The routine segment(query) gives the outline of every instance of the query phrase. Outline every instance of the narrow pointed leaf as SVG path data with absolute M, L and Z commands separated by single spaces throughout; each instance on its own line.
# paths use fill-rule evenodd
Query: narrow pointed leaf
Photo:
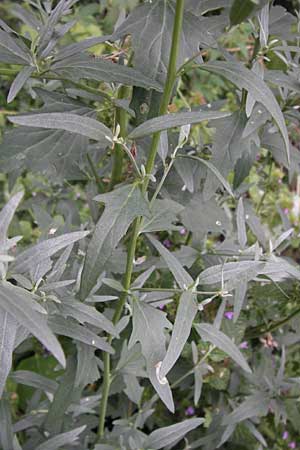
M 53 394 L 57 391 L 58 386 L 57 382 L 44 376 L 34 372 L 26 370 L 17 370 L 10 375 L 10 379 L 17 383 L 22 384 L 33 387 L 33 388 L 43 390 L 44 392 L 48 392 Z
M 80 299 L 85 299 L 89 294 L 97 282 L 98 278 L 103 271 L 107 262 L 112 255 L 119 242 L 126 232 L 134 219 L 138 216 L 145 216 L 149 215 L 148 206 L 138 185 L 135 184 L 122 187 L 107 194 L 102 194 L 95 199 L 106 204 L 105 209 L 97 224 L 92 238 L 88 247 L 81 279 L 80 294 Z
M 10 401 L 6 398 L 2 398 L 0 401 L 0 442 L 2 450 L 14 450 L 13 440 L 14 438 L 12 421 L 10 409 Z
M 7 282 L 3 281 L 0 285 L 0 308 L 4 310 L 14 317 L 17 321 L 20 324 L 33 334 L 56 358 L 62 366 L 65 366 L 65 357 L 62 349 L 57 339 L 47 325 L 45 317 L 37 311 L 37 306 L 39 306 L 33 299 L 28 291 L 26 291 Z
M 187 433 L 201 425 L 205 420 L 201 418 L 193 418 L 170 426 L 161 428 L 152 432 L 148 437 L 145 444 L 145 448 L 154 449 L 160 449 L 173 444 L 182 439 Z
M 20 42 L 19 42 L 10 34 L 5 31 L 0 29 L 0 61 L 5 63 L 12 64 L 17 64 L 26 65 L 31 62 L 30 54 L 28 49 L 28 51 L 24 49 Z
M 77 440 L 79 435 L 85 430 L 86 426 L 82 426 L 73 430 L 63 433 L 57 435 L 47 440 L 35 448 L 35 450 L 57 450 L 67 445 L 74 444 Z
M 160 116 L 149 120 L 145 122 L 138 127 L 133 130 L 128 136 L 129 139 L 135 139 L 150 135 L 156 132 L 164 130 L 189 124 L 194 124 L 199 123 L 203 121 L 217 119 L 225 117 L 230 115 L 229 113 L 217 111 L 194 111 L 190 112 L 182 112 Z
M 62 112 L 64 113 L 44 113 L 10 117 L 9 120 L 14 123 L 23 126 L 62 130 L 88 137 L 88 138 L 108 144 L 112 139 L 112 131 L 100 122 L 92 118 L 77 115 L 77 114 L 68 113 Z
M 264 416 L 268 413 L 269 405 L 270 400 L 266 394 L 262 392 L 259 392 L 249 397 L 231 413 L 223 418 L 223 425 L 228 425 L 237 423 L 253 417 Z
M 203 340 L 207 341 L 211 343 L 226 353 L 239 365 L 243 368 L 246 372 L 251 373 L 251 369 L 240 351 L 230 338 L 212 325 L 205 323 L 197 324 L 196 323 L 195 328 Z
M 14 347 L 16 332 L 18 324 L 14 317 L 0 307 L 0 398 L 1 398 L 5 386 L 6 380 L 8 376 L 11 369 L 12 363 L 12 356 Z
M 239 200 L 236 213 L 237 219 L 236 217 L 237 223 L 237 227 L 239 244 L 240 244 L 242 248 L 246 248 L 245 247 L 247 243 L 247 236 L 246 229 L 245 216 L 243 203 L 242 196 Z
M 23 87 L 26 82 L 34 71 L 34 67 L 29 66 L 25 66 L 18 74 L 14 80 L 10 88 L 7 99 L 7 103 L 8 103 L 12 102 Z
M 12 197 L 3 208 L 0 213 L 0 243 L 2 244 L 7 238 L 7 234 L 9 225 L 20 202 L 23 196 L 23 192 L 19 192 Z

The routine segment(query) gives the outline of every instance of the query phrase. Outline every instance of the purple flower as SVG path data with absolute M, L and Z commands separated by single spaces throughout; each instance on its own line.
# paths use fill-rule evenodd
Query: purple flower
M 164 310 L 165 306 L 166 305 L 161 304 L 160 306 L 159 304 L 159 309 L 162 310 Z
M 195 410 L 193 406 L 189 406 L 185 411 L 185 415 L 188 416 L 193 416 L 195 414 Z
M 234 316 L 234 315 L 233 311 L 228 311 L 224 313 L 224 315 L 228 320 L 232 320 Z
M 181 228 L 179 232 L 180 235 L 183 236 L 186 234 L 187 230 L 185 228 Z
M 288 431 L 284 431 L 282 435 L 282 439 L 285 440 L 287 440 L 289 435 Z
M 248 349 L 248 342 L 246 341 L 244 341 L 240 343 L 239 348 L 242 349 Z
M 291 441 L 288 445 L 288 447 L 292 449 L 296 449 L 296 442 L 295 441 Z
M 172 244 L 170 240 L 169 239 L 165 239 L 163 242 L 163 245 L 167 248 L 171 248 Z
M 283 211 L 285 215 L 288 215 L 289 213 L 289 209 L 288 208 L 284 208 L 284 210 Z

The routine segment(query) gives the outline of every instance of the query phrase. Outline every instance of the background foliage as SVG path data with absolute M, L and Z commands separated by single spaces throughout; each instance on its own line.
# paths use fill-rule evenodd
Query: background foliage
M 0 93 L 1 159 L 0 266 L 0 441 L 2 450 L 112 449 L 263 449 L 281 450 L 300 447 L 299 372 L 300 309 L 299 304 L 300 161 L 299 146 L 299 38 L 299 1 L 254 0 L 115 0 L 5 1 L 0 2 Z

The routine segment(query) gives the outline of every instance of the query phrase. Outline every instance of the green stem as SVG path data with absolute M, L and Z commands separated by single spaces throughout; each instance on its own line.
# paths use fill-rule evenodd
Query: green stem
M 177 56 L 179 51 L 184 9 L 184 0 L 177 0 L 176 5 L 175 16 L 173 28 L 172 42 L 167 77 L 159 112 L 160 116 L 166 113 L 176 78 L 176 70 Z M 99 442 L 104 434 L 104 427 L 111 380 L 110 367 L 110 355 L 105 352 L 104 363 L 104 369 L 102 395 L 100 407 L 100 411 L 98 435 Z M 126 292 L 130 287 L 135 254 L 139 232 L 141 219 L 138 218 L 134 221 L 131 239 L 128 250 L 126 270 L 123 284 Z M 160 136 L 159 132 L 153 135 L 151 146 L 146 166 L 146 173 L 151 174 L 153 170 L 155 159 L 157 153 Z M 115 312 L 113 322 L 117 323 L 121 316 L 127 296 L 127 292 L 121 294 L 117 308 Z M 149 178 L 145 177 L 142 188 L 143 192 L 146 192 L 149 184 Z M 113 339 L 110 335 L 109 342 Z

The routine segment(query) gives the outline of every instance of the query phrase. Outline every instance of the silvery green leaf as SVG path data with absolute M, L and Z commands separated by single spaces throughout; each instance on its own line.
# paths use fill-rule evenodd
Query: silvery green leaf
M 123 85 L 143 87 L 147 89 L 154 89 L 158 91 L 162 90 L 161 85 L 149 76 L 142 73 L 140 71 L 124 65 L 116 64 L 101 58 L 94 58 L 84 53 L 75 55 L 74 55 L 54 63 L 51 67 L 51 71 L 53 71 L 60 76 L 76 80 L 81 79 L 89 79 L 111 83 L 122 83 Z
M 234 322 L 238 321 L 239 316 L 244 304 L 245 298 L 247 292 L 248 284 L 247 279 L 245 280 L 241 279 L 239 283 L 237 285 L 235 289 L 234 300 Z
M 12 83 L 9 91 L 7 99 L 7 103 L 8 103 L 12 102 L 23 87 L 26 82 L 34 71 L 34 67 L 30 66 L 25 66 L 18 74 Z
M 45 392 L 50 392 L 48 393 L 54 394 L 58 387 L 58 383 L 53 380 L 44 376 L 39 374 L 32 371 L 24 370 L 18 370 L 11 373 L 10 377 L 14 382 L 35 388 L 35 389 L 39 389 Z
M 94 46 L 105 42 L 109 40 L 111 36 L 109 35 L 103 35 L 105 36 L 100 36 L 83 40 L 79 42 L 73 43 L 60 48 L 56 55 L 54 57 L 54 61 L 64 60 L 65 59 L 69 57 L 82 52 Z
M 103 330 L 112 335 L 115 336 L 117 335 L 115 327 L 112 322 L 108 319 L 94 307 L 75 300 L 73 299 L 67 298 L 63 299 L 59 307 L 64 316 L 69 316 L 75 318 L 79 322 L 83 324 L 88 323 Z
M 47 259 L 53 255 L 60 250 L 87 236 L 91 232 L 87 231 L 79 231 L 77 232 L 73 232 L 62 235 L 55 238 L 49 239 L 41 242 L 24 251 L 17 256 L 15 262 L 12 267 L 11 270 L 18 273 L 24 273 L 31 270 L 33 265 L 36 266 L 43 261 Z
M 7 234 L 9 225 L 20 202 L 21 201 L 24 194 L 23 192 L 18 192 L 20 193 L 15 194 L 6 204 L 3 208 L 0 213 L 0 243 L 3 244 L 7 239 Z
M 205 420 L 201 418 L 193 418 L 170 426 L 161 428 L 152 432 L 146 440 L 145 444 L 144 444 L 146 448 L 156 449 L 160 449 L 170 445 L 173 446 L 173 444 L 180 441 L 187 433 L 201 425 Z
M 267 110 L 269 111 L 277 124 L 283 137 L 285 145 L 286 158 L 288 162 L 290 158 L 289 151 L 289 138 L 284 118 L 276 99 L 270 88 L 259 77 L 239 63 L 233 62 L 215 61 L 217 62 L 207 63 L 200 66 L 202 68 L 212 73 L 218 74 L 226 78 L 230 81 L 235 84 L 241 89 L 246 89 L 257 102 L 262 102 Z
M 238 262 L 232 262 L 214 266 L 208 268 L 201 272 L 199 276 L 199 283 L 205 285 L 220 283 L 223 277 L 224 282 L 231 282 L 230 286 L 233 287 L 237 285 L 241 276 L 244 275 L 248 282 L 258 274 L 264 272 L 265 268 L 265 263 L 258 261 L 240 261 Z
M 86 303 L 98 303 L 112 301 L 118 299 L 118 297 L 117 296 L 105 295 L 92 295 L 86 299 Z
M 194 368 L 194 404 L 197 406 L 199 402 L 201 395 L 203 383 L 202 370 L 202 368 L 198 366 Z
M 267 2 L 266 6 L 265 4 L 258 15 L 258 19 L 260 27 L 260 43 L 262 47 L 263 47 L 267 46 L 269 35 L 269 18 L 270 6 Z
M 174 412 L 174 405 L 171 390 L 167 379 L 159 379 L 159 369 L 166 352 L 165 347 L 165 328 L 170 328 L 171 324 L 166 318 L 166 314 L 159 310 L 143 302 L 135 300 L 133 304 L 132 333 L 129 344 L 130 349 L 136 342 L 140 342 L 142 349 L 142 353 L 146 360 L 147 372 L 150 380 L 154 388 L 161 399 L 170 411 Z
M 2 398 L 0 401 L 0 425 L 1 423 L 0 432 L 0 440 L 1 446 L 3 450 L 13 450 L 14 448 L 13 440 L 14 440 L 13 428 L 11 415 L 10 408 L 10 401 L 6 398 Z
M 21 288 L 14 286 L 7 282 L 3 281 L 0 285 L 0 308 L 6 311 L 17 320 L 17 322 L 27 329 L 52 353 L 62 366 L 65 366 L 65 357 L 62 349 L 57 339 L 47 325 L 45 316 L 37 311 L 38 304 L 30 293 Z
M 181 295 L 177 309 L 175 322 L 173 327 L 171 339 L 160 369 L 160 376 L 164 378 L 174 365 L 178 359 L 190 334 L 193 322 L 198 310 L 198 305 L 196 297 L 191 291 L 186 291 Z
M 152 266 L 144 272 L 139 275 L 134 281 L 131 286 L 131 288 L 141 288 L 152 274 L 154 272 L 155 268 L 155 266 Z
M 109 353 L 114 353 L 112 346 L 103 338 L 99 336 L 86 327 L 80 325 L 75 321 L 71 319 L 65 319 L 64 317 L 56 315 L 52 315 L 49 317 L 48 324 L 49 326 L 56 334 L 66 336 L 89 345 Z
M 249 366 L 244 357 L 240 351 L 230 338 L 222 332 L 213 326 L 207 323 L 203 323 L 199 324 L 195 324 L 195 328 L 203 340 L 207 341 L 211 343 L 226 353 L 240 366 L 247 372 L 250 373 L 252 372 Z
M 226 117 L 230 115 L 229 113 L 218 111 L 214 111 L 205 110 L 199 111 L 183 112 L 168 114 L 151 119 L 145 122 L 133 130 L 128 136 L 129 139 L 137 139 L 154 133 L 160 131 L 165 130 L 176 127 L 180 127 L 187 124 L 194 124 L 199 123 L 203 121 L 212 120 L 218 119 Z
M 245 248 L 247 243 L 247 237 L 245 220 L 245 216 L 243 202 L 242 196 L 238 202 L 236 213 L 237 228 L 239 244 L 240 244 L 242 248 Z
M 228 415 L 225 416 L 223 420 L 223 424 L 226 425 L 238 423 L 247 419 L 254 417 L 258 417 L 265 416 L 268 412 L 270 399 L 265 393 L 261 392 L 257 392 L 257 393 L 250 396 Z
M 226 428 L 217 447 L 218 448 L 219 448 L 228 441 L 231 436 L 234 432 L 236 428 L 236 424 L 231 424 L 226 427 Z
M 156 199 L 154 203 L 150 208 L 151 212 L 151 216 L 144 219 L 140 232 L 146 233 L 159 231 L 166 230 L 177 230 L 178 226 L 172 224 L 177 221 L 177 216 L 184 208 L 183 206 L 176 202 L 170 199 Z
M 106 204 L 105 209 L 97 224 L 92 238 L 89 244 L 82 273 L 80 291 L 80 298 L 85 299 L 96 284 L 99 277 L 103 271 L 107 262 L 112 255 L 119 242 L 126 232 L 134 219 L 139 216 L 149 216 L 149 211 L 148 206 L 139 186 L 134 184 L 121 187 L 109 193 L 100 195 L 95 199 Z
M 141 400 L 144 389 L 145 388 L 141 387 L 136 376 L 132 374 L 128 374 L 124 373 L 123 377 L 126 387 L 124 391 L 129 399 L 134 403 L 138 405 L 139 405 Z
M 35 450 L 57 450 L 66 445 L 69 445 L 74 443 L 77 442 L 79 435 L 85 430 L 86 426 L 82 426 L 67 432 L 59 434 L 47 440 L 41 444 L 36 447 Z
M 264 437 L 259 431 L 253 424 L 250 420 L 246 420 L 245 423 L 245 425 L 253 436 L 261 443 L 263 447 L 268 447 L 268 445 Z
M 75 382 L 75 387 L 84 386 L 93 383 L 100 378 L 100 375 L 95 354 L 95 349 L 89 345 L 78 342 L 77 345 L 77 364 Z
M 28 49 L 26 49 L 26 46 L 21 44 L 21 40 L 18 40 L 10 34 L 5 31 L 0 29 L 0 61 L 4 63 L 13 64 L 27 65 L 31 63 L 31 56 Z
M 9 120 L 16 124 L 31 127 L 36 127 L 50 129 L 62 130 L 81 135 L 100 142 L 108 144 L 113 138 L 111 130 L 103 124 L 95 119 L 70 113 L 66 113 L 51 113 L 29 114 L 27 115 L 10 117 Z
M 290 228 L 282 233 L 275 241 L 273 245 L 273 250 L 275 250 L 288 238 L 293 234 L 294 230 L 294 228 Z
M 179 286 L 183 289 L 186 289 L 193 284 L 193 280 L 191 276 L 186 271 L 176 257 L 168 250 L 156 239 L 151 236 L 152 235 L 147 235 L 147 236 L 151 243 L 156 249 L 160 254 L 166 263 L 169 269 L 172 273 Z
M 16 332 L 18 324 L 14 317 L 0 307 L 0 398 L 2 397 L 3 391 L 5 387 L 6 380 L 8 376 L 11 369 L 12 363 L 12 356 L 14 347 Z

